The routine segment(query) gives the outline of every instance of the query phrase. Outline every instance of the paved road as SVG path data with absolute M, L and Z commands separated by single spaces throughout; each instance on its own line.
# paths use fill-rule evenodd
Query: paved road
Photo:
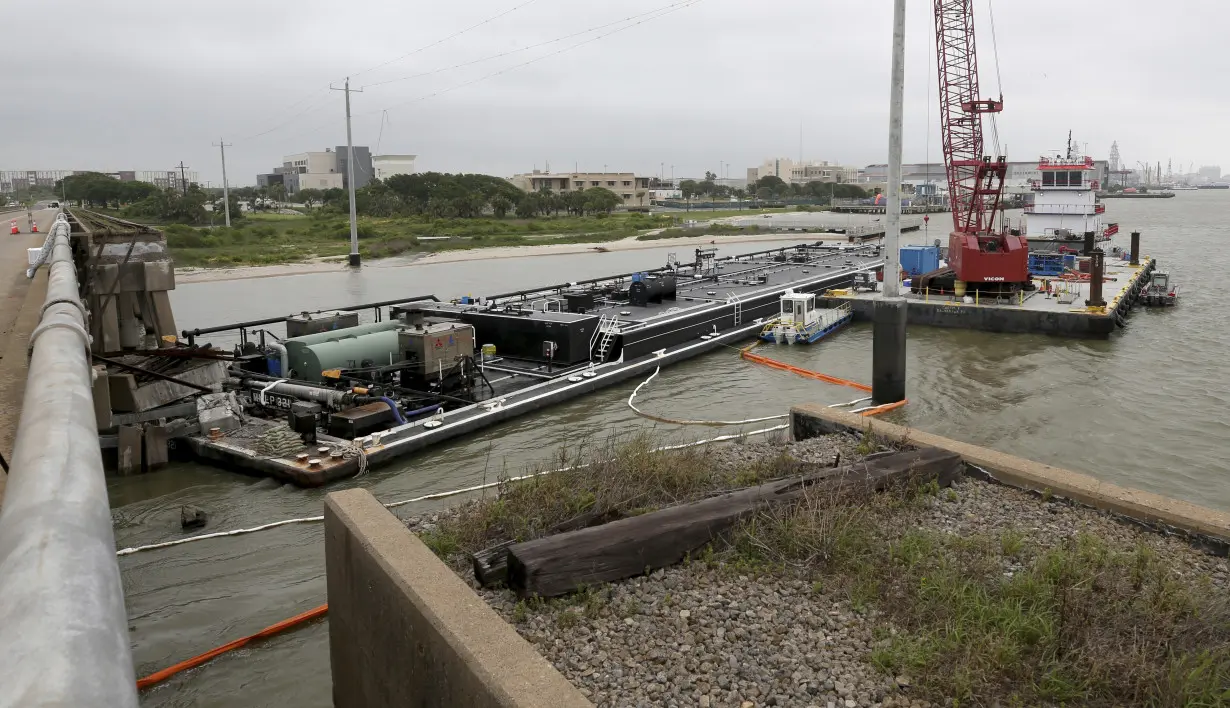
M 0 230 L 0 454 L 7 460 L 10 456 L 25 389 L 26 365 L 25 349 L 30 332 L 37 323 L 38 310 L 46 292 L 46 275 L 41 275 L 33 282 L 25 277 L 28 248 L 41 246 L 46 232 L 50 229 L 58 210 L 46 209 L 33 212 L 41 233 L 26 233 L 25 210 L 14 213 L 0 213 L 4 229 Z M 8 220 L 18 218 L 22 233 L 15 235 L 8 233 Z M 6 475 L 0 470 L 0 502 L 2 504 Z M 27 299 L 36 299 L 40 301 L 31 307 L 25 307 Z M 31 292 L 32 282 L 35 289 Z
M 58 210 L 47 209 L 33 212 L 40 231 L 37 235 L 29 232 L 26 223 L 25 212 L 0 213 L 0 268 L 0 358 L 6 348 L 9 332 L 25 298 L 29 283 L 25 276 L 28 248 L 41 246 Z M 9 234 L 9 220 L 17 219 L 22 233 L 15 235 Z

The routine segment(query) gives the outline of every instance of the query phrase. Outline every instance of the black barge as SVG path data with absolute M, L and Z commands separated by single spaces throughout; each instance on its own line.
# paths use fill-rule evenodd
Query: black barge
M 194 457 L 226 467 L 310 487 L 319 486 L 426 447 L 652 371 L 758 335 L 766 320 L 778 315 L 783 292 L 822 293 L 873 279 L 885 262 L 880 246 L 815 242 L 732 257 L 718 257 L 714 247 L 697 248 L 692 263 L 669 262 L 661 268 L 472 299 L 441 301 L 429 295 L 317 313 L 182 332 L 189 347 L 201 347 L 201 338 L 213 333 L 239 337 L 224 383 L 224 391 L 199 397 L 197 423 L 177 435 Z M 374 321 L 360 324 L 357 314 L 368 309 Z

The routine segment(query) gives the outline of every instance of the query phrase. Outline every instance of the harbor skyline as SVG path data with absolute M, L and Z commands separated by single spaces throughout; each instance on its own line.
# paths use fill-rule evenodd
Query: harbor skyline
M 99 70 L 128 77 L 123 91 L 98 92 L 91 74 L 65 70 L 56 54 L 16 64 L 13 99 L 1 108 L 7 127 L 0 148 L 11 168 L 186 163 L 212 183 L 222 181 L 214 142 L 225 136 L 232 173 L 246 175 L 267 169 L 270 160 L 318 143 L 338 144 L 345 135 L 341 95 L 327 88 L 351 72 L 355 85 L 368 87 L 353 97 L 355 140 L 386 153 L 420 154 L 418 169 L 510 175 L 548 162 L 560 169 L 598 170 L 604 165 L 652 176 L 664 161 L 679 175 L 699 176 L 722 165 L 753 166 L 770 154 L 866 165 L 882 161 L 887 69 L 888 5 L 846 7 L 787 2 L 753 13 L 731 0 L 638 1 L 615 9 L 563 8 L 546 0 L 515 4 L 486 0 L 422 15 L 372 2 L 356 2 L 341 34 L 325 3 L 309 3 L 290 17 L 271 8 L 242 8 L 226 0 L 210 16 L 185 22 L 173 9 L 140 2 L 116 11 L 68 0 L 58 34 L 101 60 Z M 987 16 L 980 53 L 989 92 L 1009 95 L 998 126 L 1001 143 L 1015 160 L 1060 148 L 1070 128 L 1084 151 L 1102 160 L 1117 139 L 1126 163 L 1230 164 L 1230 145 L 1216 121 L 1227 108 L 1201 87 L 1200 77 L 1230 69 L 1215 33 L 1230 20 L 1230 8 L 1211 4 L 1198 24 L 1184 8 L 1101 2 L 1077 5 L 1048 1 L 994 8 L 1001 31 L 995 48 Z M 916 2 L 908 11 L 904 150 L 906 162 L 938 161 L 934 67 L 929 10 Z M 1175 70 L 1172 63 L 1131 58 L 1087 40 L 1110 17 L 1119 36 L 1152 36 L 1161 47 L 1180 38 L 1195 70 Z M 87 89 L 110 139 L 101 142 L 79 134 L 66 107 Z M 302 47 L 295 62 L 278 61 L 286 44 L 267 40 L 276 33 Z M 15 56 L 36 56 L 36 35 L 15 36 Z M 34 16 L 35 4 L 21 1 L 13 10 L 15 23 Z M 219 35 L 231 38 L 233 48 L 219 56 L 207 43 Z M 104 51 L 104 44 L 132 46 L 123 54 Z M 151 37 L 150 29 L 169 27 L 176 31 Z M 54 76 L 57 92 L 41 91 Z

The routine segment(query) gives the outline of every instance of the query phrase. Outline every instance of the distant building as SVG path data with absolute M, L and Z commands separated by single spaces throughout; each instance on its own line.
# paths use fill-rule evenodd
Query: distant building
M 164 171 L 142 171 L 137 173 L 137 180 L 153 184 L 160 189 L 172 189 L 178 191 L 186 190 L 187 186 L 199 182 L 197 173 L 193 171 L 184 171 L 181 177 L 181 170 L 166 170 Z
M 73 175 L 89 172 L 99 172 L 121 181 L 141 181 L 153 184 L 163 189 L 172 188 L 180 191 L 184 188 L 179 170 L 153 171 L 62 170 L 18 170 L 16 171 L 0 171 L 0 192 L 10 193 L 23 191 L 35 187 L 53 188 L 58 181 Z M 194 171 L 185 171 L 182 176 L 189 184 L 198 182 L 198 174 Z
M 415 173 L 415 163 L 416 155 L 379 155 L 372 158 L 375 177 L 381 180 L 385 180 L 393 176 L 401 174 L 409 175 Z
M 1197 171 L 1197 175 L 1204 180 L 1213 181 L 1217 181 L 1221 179 L 1221 170 L 1220 166 L 1201 166 Z
M 353 146 L 355 162 L 354 177 L 356 190 L 365 186 L 374 178 L 373 160 L 370 150 L 365 146 Z M 337 146 L 334 151 L 337 163 L 337 172 L 343 176 L 343 187 L 348 185 L 349 175 L 347 165 L 348 150 L 346 146 Z
M 267 188 L 276 184 L 281 185 L 285 185 L 284 175 L 279 170 L 272 173 L 262 174 L 257 175 L 257 187 Z
M 281 167 L 275 168 L 269 173 L 257 175 L 257 185 L 267 187 L 273 184 L 283 184 L 288 194 L 294 194 L 303 189 L 316 189 L 347 188 L 347 147 L 341 146 L 335 149 L 327 148 L 322 152 L 305 152 L 284 156 Z M 355 188 L 361 188 L 369 183 L 373 177 L 372 155 L 366 146 L 355 146 Z
M 813 182 L 821 182 L 844 183 L 861 181 L 863 168 L 836 164 L 825 161 L 815 161 L 797 162 L 788 158 L 767 158 L 760 166 L 747 169 L 747 184 L 752 183 L 766 176 L 775 176 L 790 184 L 807 184 Z
M 640 206 L 649 204 L 649 177 L 638 177 L 633 173 L 606 172 L 600 173 L 552 173 L 535 170 L 531 173 L 515 175 L 507 180 L 525 192 L 546 191 L 565 193 L 596 187 L 601 187 L 612 191 L 622 199 L 625 206 Z
M 320 152 L 306 152 L 284 156 L 280 172 L 287 195 L 297 193 L 303 189 L 313 189 L 322 190 L 334 188 L 343 188 L 345 184 L 342 176 L 338 171 L 337 157 L 330 148 Z M 272 178 L 266 174 L 266 182 L 272 182 Z

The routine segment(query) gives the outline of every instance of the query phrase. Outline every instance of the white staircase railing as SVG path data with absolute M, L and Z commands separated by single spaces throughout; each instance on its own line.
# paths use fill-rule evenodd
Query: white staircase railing
M 604 363 L 616 337 L 621 333 L 619 318 L 613 315 L 602 315 L 594 334 L 591 338 L 590 350 L 593 358 L 598 363 Z M 597 347 L 595 351 L 595 342 Z

